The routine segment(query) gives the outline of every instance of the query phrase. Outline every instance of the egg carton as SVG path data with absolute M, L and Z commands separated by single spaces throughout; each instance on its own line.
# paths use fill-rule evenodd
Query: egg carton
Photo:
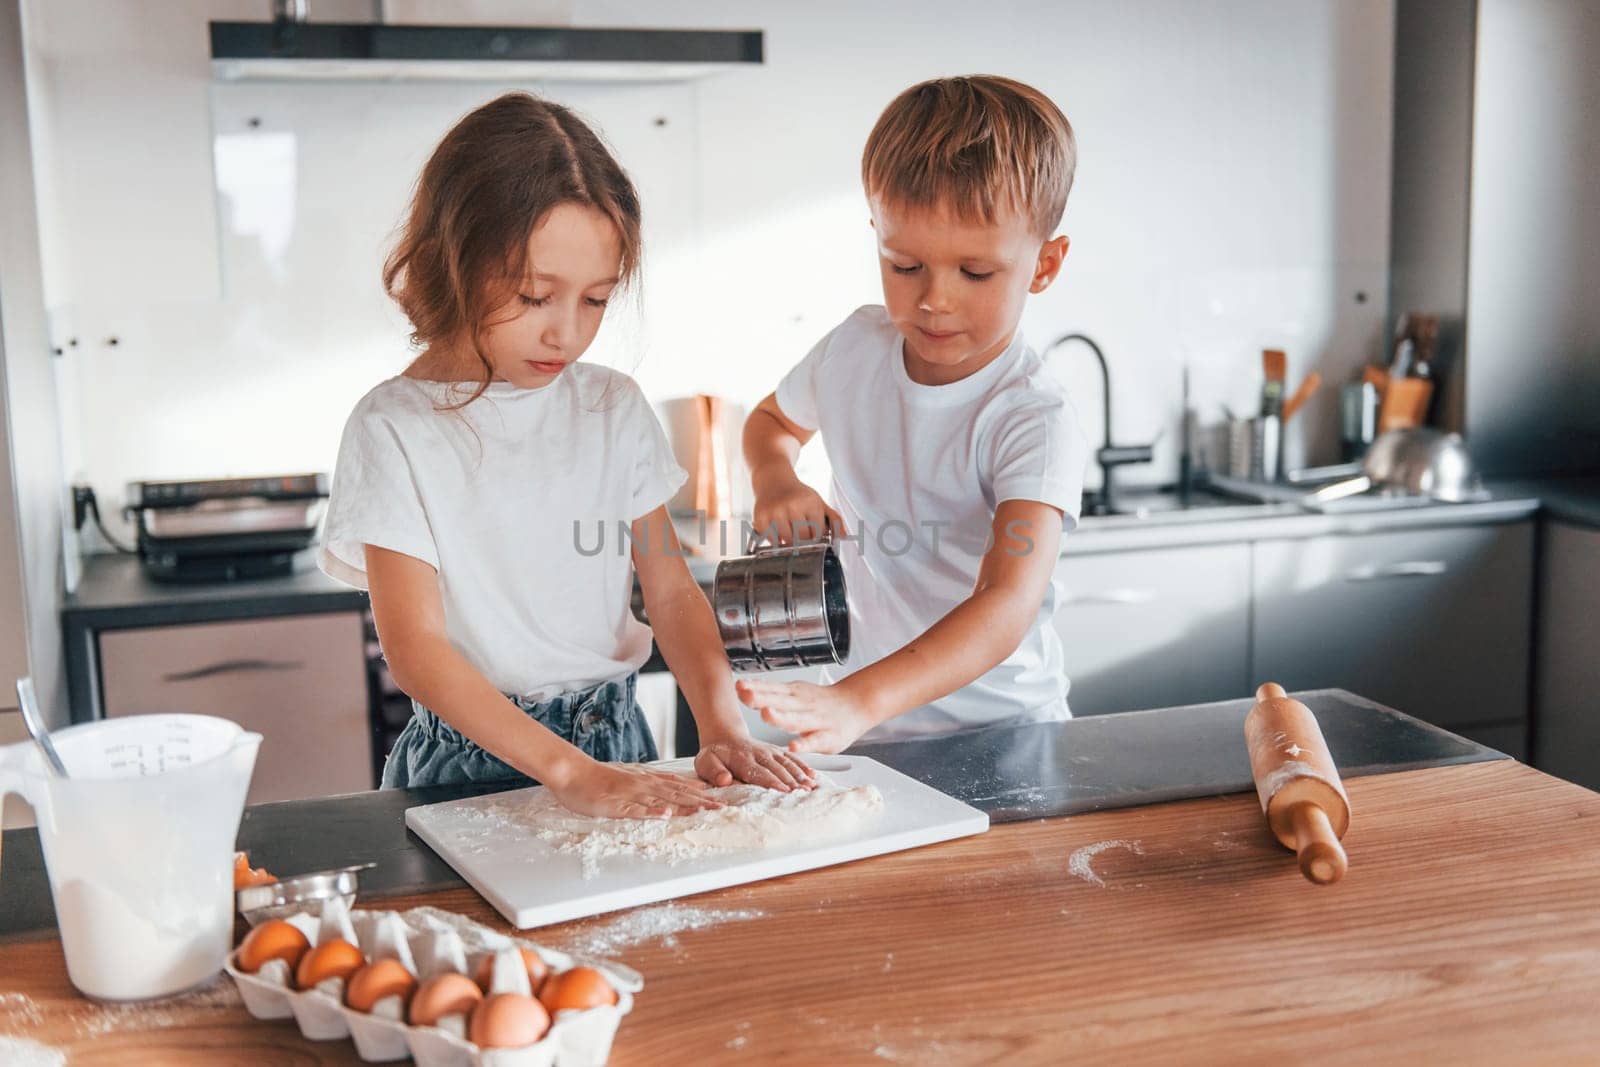
M 617 1029 L 644 981 L 637 971 L 612 961 L 576 956 L 505 936 L 474 924 L 465 939 L 460 929 L 433 909 L 421 908 L 405 913 L 353 910 L 337 897 L 324 903 L 319 915 L 302 912 L 283 917 L 306 935 L 312 946 L 337 937 L 357 945 L 368 960 L 396 959 L 421 981 L 451 971 L 472 976 L 487 957 L 494 957 L 488 994 L 534 992 L 518 947 L 532 948 L 556 974 L 583 964 L 600 972 L 618 993 L 617 1004 L 556 1012 L 547 1033 L 536 1043 L 517 1049 L 481 1048 L 467 1039 L 467 1015 L 446 1015 L 434 1026 L 414 1026 L 403 1021 L 404 1007 L 398 995 L 380 999 L 369 1013 L 355 1011 L 344 1004 L 344 979 L 333 976 L 310 989 L 295 990 L 287 961 L 271 960 L 254 974 L 239 970 L 236 949 L 224 967 L 232 977 L 251 1016 L 265 1020 L 294 1019 L 304 1037 L 315 1042 L 352 1038 L 360 1057 L 369 1063 L 414 1059 L 418 1067 L 599 1067 L 607 1061 Z

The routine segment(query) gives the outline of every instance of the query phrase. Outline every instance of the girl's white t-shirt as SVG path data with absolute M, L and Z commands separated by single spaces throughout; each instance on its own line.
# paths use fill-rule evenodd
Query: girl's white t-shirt
M 940 386 L 918 385 L 906 373 L 902 338 L 880 305 L 860 308 L 819 342 L 777 387 L 776 402 L 788 418 L 804 428 L 819 430 L 832 468 L 831 502 L 844 519 L 851 539 L 838 545 L 850 604 L 851 650 L 845 665 L 825 671 L 830 678 L 842 677 L 901 649 L 972 595 L 999 502 L 1016 499 L 1042 502 L 1062 511 L 1065 532 L 1077 526 L 1089 448 L 1065 389 L 1019 335 L 997 359 L 966 379 Z M 870 730 L 864 740 L 908 738 L 1017 721 L 1045 721 L 1070 717 L 1061 641 L 1051 622 L 1061 593 L 1054 580 L 1018 649 L 972 684 Z
M 380 384 L 359 401 L 344 428 L 318 562 L 331 577 L 367 589 L 365 546 L 370 544 L 414 557 L 436 568 L 450 642 L 494 685 L 507 694 L 538 701 L 630 674 L 650 655 L 651 632 L 630 613 L 634 573 L 627 524 L 666 503 L 686 479 L 647 400 L 631 377 L 601 366 L 576 363 L 545 387 L 533 391 L 499 381 L 458 411 L 439 410 L 469 397 L 477 383 L 441 383 L 398 376 Z

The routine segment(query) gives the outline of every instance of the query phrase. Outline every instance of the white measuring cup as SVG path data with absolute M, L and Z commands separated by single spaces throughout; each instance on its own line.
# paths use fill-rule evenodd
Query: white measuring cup
M 150 714 L 96 721 L 50 733 L 70 777 L 55 777 L 32 741 L 0 747 L 0 794 L 20 793 L 34 808 L 70 980 L 81 993 L 103 1000 L 136 1000 L 173 995 L 218 974 L 230 949 L 233 920 L 232 854 L 261 736 L 220 718 L 182 714 Z

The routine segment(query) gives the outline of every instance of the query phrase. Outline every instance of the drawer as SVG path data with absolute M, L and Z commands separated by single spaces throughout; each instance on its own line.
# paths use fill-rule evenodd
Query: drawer
M 1248 545 L 1237 544 L 1065 556 L 1058 566 L 1058 577 L 1065 587 L 1054 622 L 1063 643 L 1065 670 L 1071 683 L 1068 700 L 1075 716 L 1220 700 L 1248 695 L 1250 560 Z
M 1252 670 L 1255 681 L 1277 681 L 1289 689 L 1342 687 L 1422 719 L 1449 727 L 1526 719 L 1532 614 L 1532 531 L 1529 523 L 1256 542 L 1254 546 Z
M 98 638 L 103 696 L 107 716 L 170 712 L 206 714 L 228 719 L 263 735 L 248 800 L 256 803 L 366 790 L 375 787 L 362 617 L 359 611 L 168 627 L 107 631 Z

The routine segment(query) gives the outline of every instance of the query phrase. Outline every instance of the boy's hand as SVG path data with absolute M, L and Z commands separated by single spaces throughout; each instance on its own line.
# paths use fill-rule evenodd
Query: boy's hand
M 819 493 L 803 482 L 790 471 L 771 473 L 757 484 L 752 522 L 757 534 L 764 534 L 775 529 L 779 545 L 788 545 L 800 542 L 822 540 L 826 529 L 831 528 L 837 536 L 848 533 L 840 514 L 828 506 Z
M 838 753 L 878 723 L 865 704 L 840 685 L 819 685 L 803 682 L 766 682 L 741 679 L 737 684 L 738 697 L 749 706 L 760 710 L 763 720 L 776 727 L 798 735 L 788 745 L 790 752 Z
M 816 491 L 803 483 L 794 472 L 802 446 L 818 431 L 800 426 L 788 418 L 778 405 L 775 394 L 770 394 L 757 405 L 746 422 L 743 437 L 744 450 L 754 492 L 753 524 L 760 535 L 772 531 L 779 544 L 792 544 L 800 540 L 821 540 L 826 527 L 831 526 L 835 534 L 847 534 L 842 518 L 825 503 Z
M 784 749 L 746 736 L 742 738 L 710 741 L 703 745 L 694 763 L 697 774 L 706 782 L 717 787 L 732 785 L 736 781 L 785 792 L 812 789 L 815 785 L 815 774 L 807 765 Z

